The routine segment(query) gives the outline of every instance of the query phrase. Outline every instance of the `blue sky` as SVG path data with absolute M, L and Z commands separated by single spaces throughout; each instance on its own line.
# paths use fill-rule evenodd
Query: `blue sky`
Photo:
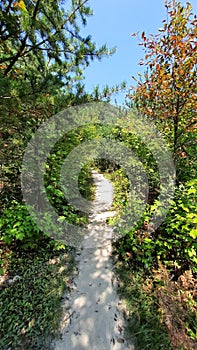
M 91 91 L 97 84 L 102 88 L 106 85 L 112 86 L 121 82 L 126 81 L 129 86 L 133 85 L 134 81 L 131 77 L 132 75 L 137 76 L 137 72 L 141 72 L 144 70 L 138 64 L 143 55 L 142 47 L 138 45 L 138 39 L 130 35 L 137 31 L 144 31 L 148 34 L 157 34 L 158 28 L 162 27 L 162 20 L 166 18 L 166 9 L 164 5 L 164 0 L 90 0 L 89 4 L 95 14 L 88 19 L 87 26 L 83 29 L 83 33 L 87 34 L 91 34 L 93 40 L 100 46 L 106 43 L 108 47 L 112 47 L 116 46 L 117 50 L 115 54 L 111 57 L 102 59 L 100 62 L 96 61 L 91 63 L 84 73 L 86 90 Z M 118 104 L 123 104 L 125 93 L 115 96 Z M 197 0 L 190 0 L 193 7 L 193 12 L 197 14 Z M 183 5 L 187 1 L 181 1 Z

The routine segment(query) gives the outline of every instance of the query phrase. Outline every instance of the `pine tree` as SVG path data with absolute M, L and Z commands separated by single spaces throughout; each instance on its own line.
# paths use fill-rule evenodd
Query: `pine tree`
M 97 49 L 90 36 L 84 37 L 80 36 L 80 28 L 86 24 L 87 19 L 92 13 L 87 0 L 72 0 L 70 3 L 65 0 L 28 0 L 22 1 L 6 0 L 0 3 L 0 41 L 1 45 L 0 54 L 0 62 L 1 74 L 5 77 L 9 76 L 24 82 L 25 81 L 29 82 L 32 93 L 39 93 L 57 85 L 57 89 L 64 85 L 69 90 L 82 79 L 84 70 L 94 58 L 101 59 L 103 56 L 112 54 L 113 50 L 108 50 L 106 46 Z

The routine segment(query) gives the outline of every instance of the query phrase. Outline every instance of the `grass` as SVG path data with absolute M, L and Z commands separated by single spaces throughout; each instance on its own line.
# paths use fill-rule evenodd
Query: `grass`
M 115 266 L 115 270 L 118 276 L 120 283 L 118 291 L 126 303 L 129 314 L 129 319 L 127 325 L 127 332 L 134 341 L 136 350 L 197 350 L 197 296 L 196 279 L 192 274 L 190 270 L 181 275 L 177 282 L 170 280 L 168 271 L 164 265 L 160 264 L 159 268 L 149 273 L 143 270 L 133 270 L 132 266 L 132 262 L 118 261 Z
M 51 338 L 58 336 L 58 332 L 62 309 L 61 305 L 63 293 L 69 289 L 68 282 L 74 266 L 73 251 L 66 249 L 55 253 L 47 244 L 44 243 L 34 251 L 28 251 L 20 250 L 19 246 L 12 247 L 12 250 L 7 251 L 6 271 L 4 277 L 6 278 L 0 287 L 0 301 L 1 305 L 0 312 L 0 350 L 46 349 L 50 349 Z M 13 283 L 9 283 L 15 276 L 21 276 Z
M 158 311 L 158 306 L 154 297 L 153 284 L 153 280 L 151 276 L 147 276 L 143 270 L 137 272 L 132 270 L 128 263 L 118 261 L 115 266 L 115 271 L 120 282 L 118 289 L 118 292 L 125 301 L 129 314 L 126 331 L 129 337 L 134 340 L 135 350 L 172 350 L 167 330 L 164 324 L 162 324 L 162 318 Z

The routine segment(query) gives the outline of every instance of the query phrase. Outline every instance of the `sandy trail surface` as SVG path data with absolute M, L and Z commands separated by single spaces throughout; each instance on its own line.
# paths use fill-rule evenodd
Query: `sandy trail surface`
M 114 275 L 111 254 L 112 249 L 111 242 L 113 231 L 106 223 L 106 219 L 115 213 L 109 211 L 113 197 L 113 188 L 111 183 L 100 174 L 93 172 L 93 178 L 96 185 L 96 199 L 93 201 L 88 228 L 88 233 L 77 252 L 78 275 L 73 281 L 70 294 L 65 295 L 63 307 L 62 332 L 61 340 L 56 341 L 53 345 L 55 350 L 121 350 L 125 349 L 134 350 L 134 345 L 128 343 L 124 333 L 125 321 L 123 314 L 124 306 L 116 292 L 116 280 Z

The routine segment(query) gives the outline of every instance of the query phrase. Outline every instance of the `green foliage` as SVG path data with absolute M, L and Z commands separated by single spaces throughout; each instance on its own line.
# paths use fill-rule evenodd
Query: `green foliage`
M 175 196 L 172 202 L 171 208 L 162 226 L 155 232 L 148 227 L 149 216 L 151 215 L 151 210 L 146 212 L 139 222 L 137 226 L 133 228 L 121 239 L 116 244 L 121 258 L 132 263 L 133 268 L 138 269 L 142 267 L 150 271 L 158 266 L 158 260 L 165 264 L 170 270 L 176 280 L 182 272 L 190 269 L 196 273 L 197 255 L 197 245 L 196 241 L 197 235 L 197 214 L 196 210 L 197 192 L 197 180 L 190 180 L 186 185 L 181 185 L 176 191 Z M 119 223 L 118 227 L 119 231 L 124 233 Z M 154 205 L 149 208 L 153 210 Z M 147 227 L 143 224 L 147 222 Z
M 0 218 L 0 239 L 4 241 L 8 246 L 14 241 L 21 241 L 24 248 L 28 246 L 32 248 L 38 246 L 38 241 L 42 239 L 43 235 L 37 227 L 34 222 L 32 218 L 28 212 L 26 206 L 16 201 L 13 201 L 8 208 L 5 209 L 3 214 Z
M 65 220 L 70 223 L 81 225 L 87 224 L 87 214 L 79 211 L 70 204 L 69 204 L 61 187 L 60 178 L 60 173 L 62 165 L 69 152 L 83 140 L 94 138 L 96 131 L 96 127 L 93 125 L 86 128 L 80 128 L 65 135 L 52 149 L 45 167 L 45 186 L 48 198 L 58 214 L 61 220 Z M 18 196 L 17 200 L 11 200 L 8 205 L 4 204 L 5 207 L 0 218 L 0 239 L 9 245 L 14 241 L 18 241 L 22 247 L 35 247 L 43 237 L 43 233 L 38 228 L 28 212 L 25 204 L 20 199 L 20 182 L 14 193 L 12 186 L 12 194 L 18 192 Z M 91 199 L 93 194 L 92 189 L 92 180 L 89 163 L 84 167 L 82 167 L 79 177 L 79 192 L 88 199 Z M 14 177 L 15 173 L 12 169 L 17 170 L 20 163 L 17 162 L 11 170 L 9 166 L 4 166 L 4 173 L 7 177 L 10 183 L 14 182 Z M 24 146 L 22 141 L 18 139 L 18 143 L 14 142 L 17 147 L 12 148 L 14 153 L 21 151 Z M 53 224 L 49 215 L 47 215 L 46 234 Z M 14 132 L 14 136 L 11 134 L 10 138 L 16 140 L 16 135 Z M 35 192 L 36 187 L 33 187 Z M 6 194 L 8 197 L 8 192 Z
M 188 181 L 185 185 L 180 185 L 176 192 L 171 209 L 166 219 L 160 229 L 161 233 L 158 240 L 155 243 L 160 246 L 159 254 L 167 265 L 170 263 L 175 265 L 182 270 L 192 269 L 196 273 L 197 259 L 197 212 L 196 208 L 197 196 L 197 179 Z
M 120 216 L 128 201 L 128 193 L 130 188 L 129 183 L 129 181 L 125 171 L 123 168 L 119 168 L 121 169 L 114 169 L 114 170 L 110 172 L 109 177 L 112 182 L 115 186 L 114 187 L 114 198 L 112 206 L 112 210 L 114 210 L 118 212 L 118 216 Z
M 4 241 L 8 246 L 14 241 L 21 241 L 20 245 L 25 248 L 27 247 L 34 248 L 38 245 L 40 240 L 44 238 L 43 234 L 36 225 L 32 217 L 27 210 L 26 205 L 15 200 L 10 203 L 9 207 L 5 208 L 3 213 L 0 218 L 0 239 Z M 58 172 L 59 166 L 59 162 L 55 163 L 53 160 L 53 165 L 51 177 L 46 182 L 47 193 L 54 207 L 58 213 L 59 217 L 71 223 L 84 225 L 83 224 L 87 223 L 87 216 L 78 211 L 68 203 L 62 190 L 57 187 L 56 183 L 59 177 Z M 81 192 L 87 199 L 91 198 L 93 194 L 91 188 L 92 180 L 90 171 L 88 166 L 81 171 L 79 178 L 79 188 Z M 46 225 L 46 231 L 51 228 L 52 223 L 50 217 L 47 217 L 48 229 Z M 55 246 L 55 241 L 53 245 Z
M 86 1 L 72 1 L 69 6 L 67 1 L 55 1 L 38 0 L 34 2 L 11 0 L 13 1 L 5 1 L 0 5 L 1 15 L 1 21 L 0 34 L 2 45 L 0 63 L 5 76 L 9 74 L 14 78 L 23 80 L 22 84 L 28 86 L 31 93 L 35 94 L 44 91 L 50 93 L 64 85 L 71 91 L 73 83 L 77 86 L 78 82 L 83 77 L 83 69 L 95 58 L 101 59 L 104 55 L 110 55 L 113 51 L 108 50 L 106 46 L 97 49 L 90 36 L 84 38 L 80 34 L 80 22 L 85 26 L 88 16 L 92 15 L 92 12 Z
M 184 183 L 192 179 L 196 179 L 197 169 L 197 162 L 196 141 L 196 134 L 195 129 L 190 131 L 189 131 L 182 136 L 182 147 L 178 154 L 177 167 L 177 177 L 180 183 Z
M 55 254 L 48 245 L 48 243 L 44 242 L 35 249 L 24 250 L 16 246 L 11 249 L 9 260 L 9 266 L 6 272 L 8 279 L 12 281 L 15 276 L 20 276 L 17 280 L 10 284 L 7 279 L 0 287 L 0 298 L 1 302 L 0 315 L 0 348 L 3 350 L 10 348 L 18 350 L 21 349 L 50 349 L 51 339 L 58 335 L 58 330 L 62 311 L 61 307 L 62 295 L 69 287 L 67 283 L 73 269 L 73 260 L 71 254 L 65 250 Z
M 59 215 L 70 223 L 79 224 L 83 225 L 88 222 L 86 213 L 81 212 L 68 203 L 60 181 L 60 174 L 62 166 L 68 154 L 84 140 L 90 139 L 94 137 L 96 133 L 96 128 L 93 124 L 84 128 L 80 128 L 74 131 L 69 132 L 61 139 L 56 143 L 49 156 L 47 162 L 45 166 L 45 186 L 48 197 L 53 207 Z M 91 184 L 92 186 L 92 178 L 90 168 L 90 164 L 86 164 L 85 166 L 82 165 L 77 184 L 81 193 L 86 199 L 90 200 L 93 194 Z

